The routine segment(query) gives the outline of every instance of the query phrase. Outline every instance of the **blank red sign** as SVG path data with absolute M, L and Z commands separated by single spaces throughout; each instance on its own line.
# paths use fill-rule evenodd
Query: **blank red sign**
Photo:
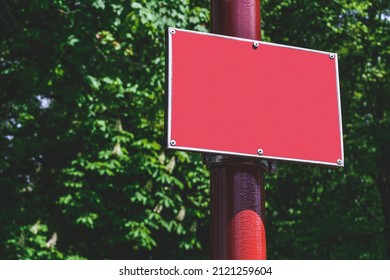
M 169 28 L 167 44 L 168 49 L 167 70 L 168 91 L 167 134 L 168 148 L 173 149 L 263 158 L 339 166 L 344 165 L 343 152 L 340 99 L 338 77 L 337 54 L 331 53 L 205 33 Z

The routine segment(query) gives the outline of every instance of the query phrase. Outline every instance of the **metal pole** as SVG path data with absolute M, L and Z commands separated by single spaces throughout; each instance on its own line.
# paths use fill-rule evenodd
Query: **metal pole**
M 235 259 L 239 260 L 246 259 L 266 259 L 266 243 L 264 221 L 265 216 L 264 189 L 264 171 L 268 169 L 267 162 L 262 161 L 248 160 L 243 158 L 217 155 L 205 155 L 206 165 L 210 168 L 211 176 L 210 184 L 211 190 L 211 259 Z M 211 28 L 213 33 L 250 39 L 260 40 L 260 0 L 211 0 Z
M 260 4 L 260 0 L 211 0 L 211 32 L 214 33 L 250 39 L 261 40 L 261 27 Z

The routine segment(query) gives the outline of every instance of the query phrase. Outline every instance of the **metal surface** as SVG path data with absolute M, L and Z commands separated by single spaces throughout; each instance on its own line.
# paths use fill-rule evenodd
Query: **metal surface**
M 261 155 L 265 152 L 261 149 L 258 149 L 257 152 L 260 156 Z
M 220 165 L 225 165 L 238 164 L 253 166 L 259 166 L 265 172 L 271 172 L 272 167 L 275 163 L 270 161 L 251 158 L 246 158 L 234 156 L 219 155 L 211 154 L 202 154 L 202 160 L 205 165 L 210 169 L 212 167 Z
M 230 158 L 225 157 L 220 163 L 210 165 L 211 177 L 211 253 L 213 259 L 266 259 L 266 239 L 264 222 L 265 218 L 264 185 L 264 165 L 259 162 L 245 162 L 237 158 Z
M 234 37 L 176 29 L 175 35 L 168 36 L 168 114 L 167 135 L 168 139 L 174 138 L 179 144 L 171 148 L 182 150 L 251 157 L 259 157 L 256 146 L 260 145 L 266 151 L 260 157 L 266 159 L 282 160 L 339 167 L 343 166 L 343 149 L 337 55 L 327 52 L 262 42 Z M 254 43 L 259 43 L 258 50 L 254 47 Z M 342 164 L 337 164 L 337 159 L 342 159 Z M 328 59 L 332 54 L 335 59 Z M 233 132 L 237 137 L 230 137 Z M 288 139 L 288 145 L 284 142 Z
M 211 258 L 216 259 L 266 259 L 265 216 L 264 187 L 264 171 L 270 167 L 267 161 L 221 155 L 205 155 L 211 174 L 210 186 L 211 190 Z M 260 0 L 231 1 L 211 0 L 211 32 L 252 39 L 260 40 Z M 231 131 L 230 138 L 235 139 L 242 137 L 237 132 Z M 240 93 L 236 91 L 233 95 L 239 98 Z M 224 72 L 230 71 L 229 67 L 225 67 Z M 233 110 L 230 114 L 235 115 L 238 113 Z M 202 111 L 204 106 L 199 106 Z M 216 118 L 219 112 L 215 112 Z M 243 125 L 251 126 L 243 122 Z M 214 89 L 212 93 L 218 90 Z
M 213 33 L 257 40 L 261 40 L 260 24 L 261 20 L 260 11 L 260 0 L 211 0 L 211 29 Z
M 315 49 L 311 49 L 295 46 L 287 45 L 255 40 L 238 37 L 224 35 L 211 33 L 207 33 L 198 31 L 182 29 L 178 28 L 169 27 L 168 29 L 169 31 L 173 30 L 177 30 L 179 32 L 183 32 L 190 33 L 196 35 L 202 35 L 217 38 L 225 39 L 243 42 L 247 42 L 253 45 L 255 42 L 259 43 L 259 47 L 261 45 L 275 46 L 276 47 L 292 49 L 304 51 L 311 52 L 319 54 L 323 54 L 329 56 L 334 55 L 334 59 L 338 55 L 330 52 Z M 168 47 L 170 47 L 171 42 L 169 42 Z M 172 38 L 168 38 L 169 41 Z

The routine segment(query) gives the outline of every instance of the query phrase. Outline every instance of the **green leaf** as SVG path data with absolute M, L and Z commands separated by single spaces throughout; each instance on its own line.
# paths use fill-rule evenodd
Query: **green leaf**
M 95 0 L 92 4 L 92 6 L 96 8 L 97 9 L 105 9 L 105 1 L 103 0 Z
M 67 40 L 67 44 L 71 46 L 73 46 L 80 41 L 79 40 L 75 35 L 70 35 Z
M 86 77 L 88 82 L 92 89 L 97 90 L 99 90 L 100 86 L 100 82 L 94 77 L 90 75 L 87 75 Z

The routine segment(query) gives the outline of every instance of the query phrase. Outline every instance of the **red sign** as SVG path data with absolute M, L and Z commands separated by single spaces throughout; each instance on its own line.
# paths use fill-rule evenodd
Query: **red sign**
M 170 28 L 168 32 L 168 50 L 167 71 L 168 91 L 167 134 L 168 148 L 173 149 L 263 158 L 339 166 L 344 165 L 341 118 L 341 111 L 338 76 L 337 54 L 332 53 L 206 33 L 195 32 Z

